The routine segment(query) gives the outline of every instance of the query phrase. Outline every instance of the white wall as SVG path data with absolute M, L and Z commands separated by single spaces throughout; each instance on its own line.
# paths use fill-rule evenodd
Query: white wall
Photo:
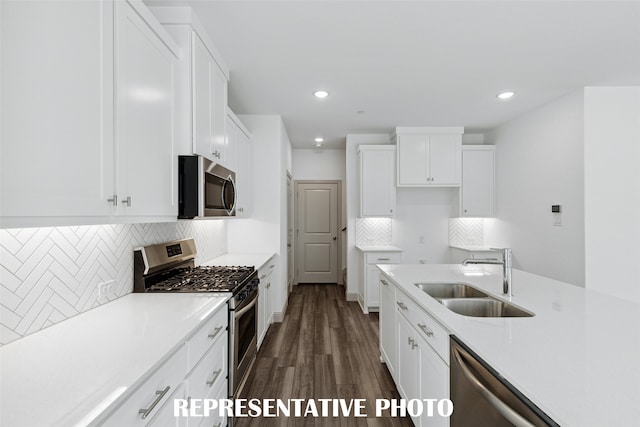
M 396 208 L 392 228 L 392 240 L 393 244 L 403 249 L 402 263 L 419 263 L 422 259 L 426 263 L 449 263 L 448 219 L 454 215 L 453 209 L 458 205 L 458 188 L 397 188 L 396 199 Z
M 346 224 L 346 189 L 345 185 L 346 179 L 346 151 L 335 149 L 294 149 L 292 153 L 293 159 L 293 180 L 336 180 L 341 182 L 342 188 L 342 209 L 339 227 L 341 230 Z M 342 245 L 342 254 L 341 269 L 346 268 L 346 233 L 340 233 L 340 238 Z
M 640 302 L 640 280 L 637 272 L 640 261 L 640 168 L 640 87 L 618 88 L 585 88 L 585 185 L 586 287 Z
M 239 118 L 252 134 L 253 196 L 253 204 L 251 218 L 230 220 L 228 227 L 228 244 L 229 252 L 259 253 L 275 253 L 278 257 L 278 269 L 274 273 L 274 281 L 277 285 L 273 292 L 273 301 L 276 317 L 282 315 L 286 307 L 288 294 L 287 285 L 287 261 L 286 250 L 287 236 L 286 175 L 291 169 L 291 146 L 281 117 L 276 115 L 238 115 Z
M 499 127 L 486 136 L 485 143 L 496 144 L 496 179 L 497 221 L 487 221 L 485 231 L 485 243 L 490 246 L 513 248 L 514 267 L 544 276 L 581 286 L 585 284 L 584 241 L 584 206 L 583 91 L 579 90 Z M 552 226 L 551 205 L 559 203 L 562 207 L 562 227 Z

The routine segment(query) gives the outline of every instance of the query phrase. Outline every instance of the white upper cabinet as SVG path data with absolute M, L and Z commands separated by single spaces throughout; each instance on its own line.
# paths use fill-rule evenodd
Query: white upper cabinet
M 165 220 L 175 216 L 174 122 L 174 82 L 173 67 L 177 60 L 177 46 L 140 1 L 133 0 L 125 2 L 0 2 L 2 55 L 1 86 L 2 95 L 1 180 L 0 213 L 3 227 Z
M 360 217 L 389 217 L 393 216 L 396 200 L 395 169 L 396 165 L 395 156 L 396 147 L 392 145 L 362 145 L 358 147 L 360 159 Z
M 188 155 L 198 154 L 235 172 L 236 168 L 234 164 L 236 158 L 228 146 L 227 117 L 227 95 L 229 70 L 204 29 L 188 7 L 159 7 L 150 9 L 180 47 L 182 55 L 178 67 L 178 102 L 180 114 L 178 118 L 178 154 Z
M 397 168 L 398 186 L 414 186 L 418 187 L 439 186 L 460 186 L 461 144 L 463 128 L 396 128 L 395 140 L 397 145 Z
M 193 153 L 201 155 L 217 163 L 227 165 L 227 145 L 225 128 L 226 124 L 227 92 L 227 79 L 201 38 L 196 32 L 192 32 L 192 53 L 193 67 L 192 71 L 193 115 Z
M 460 216 L 469 217 L 491 217 L 495 216 L 495 146 L 472 145 L 462 147 L 462 184 L 460 192 Z
M 0 6 L 1 26 L 1 98 L 0 177 L 1 189 L 0 212 L 3 227 L 46 224 L 42 217 L 105 217 L 112 213 L 112 205 L 106 201 L 114 192 L 113 169 L 113 4 L 106 2 L 53 2 L 1 1 Z
M 251 137 L 249 132 L 246 128 L 230 109 L 227 109 L 227 123 L 226 127 L 227 135 L 227 150 L 228 168 L 232 170 L 236 171 L 236 218 L 246 218 L 251 217 L 253 193 L 253 181 Z
M 117 107 L 116 126 L 117 155 L 116 192 L 119 196 L 118 207 L 120 214 L 139 216 L 167 215 L 175 217 L 177 213 L 176 177 L 177 171 L 177 156 L 174 152 L 175 112 L 175 70 L 178 58 L 154 32 L 158 29 L 162 30 L 158 23 L 156 29 L 145 22 L 139 14 L 127 2 L 116 2 L 117 25 L 116 66 Z

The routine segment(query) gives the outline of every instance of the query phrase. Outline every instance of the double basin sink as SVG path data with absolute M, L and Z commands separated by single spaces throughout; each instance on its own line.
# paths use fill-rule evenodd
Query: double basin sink
M 474 317 L 532 317 L 534 314 L 504 301 L 497 299 L 478 289 L 466 283 L 417 283 L 414 285 L 435 299 L 450 310 L 458 314 Z

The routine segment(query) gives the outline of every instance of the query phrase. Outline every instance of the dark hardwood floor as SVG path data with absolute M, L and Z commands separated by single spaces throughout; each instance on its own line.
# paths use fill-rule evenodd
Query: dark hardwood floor
M 377 313 L 363 314 L 357 302 L 346 302 L 343 286 L 327 284 L 305 284 L 295 286 L 289 297 L 289 305 L 283 322 L 272 324 L 259 351 L 255 365 L 239 398 L 278 399 L 367 399 L 366 408 L 367 418 L 346 417 L 268 418 L 236 418 L 233 426 L 413 426 L 409 418 L 391 418 L 387 412 L 380 418 L 375 417 L 375 399 L 400 399 L 389 372 L 379 359 L 378 338 L 379 334 Z

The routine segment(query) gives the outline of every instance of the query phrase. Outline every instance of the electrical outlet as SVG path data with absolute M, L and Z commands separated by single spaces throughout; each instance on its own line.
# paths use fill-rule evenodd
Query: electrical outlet
M 109 280 L 98 284 L 98 299 L 109 299 L 107 300 L 115 299 L 116 295 L 115 293 L 116 289 L 116 285 L 114 280 Z

